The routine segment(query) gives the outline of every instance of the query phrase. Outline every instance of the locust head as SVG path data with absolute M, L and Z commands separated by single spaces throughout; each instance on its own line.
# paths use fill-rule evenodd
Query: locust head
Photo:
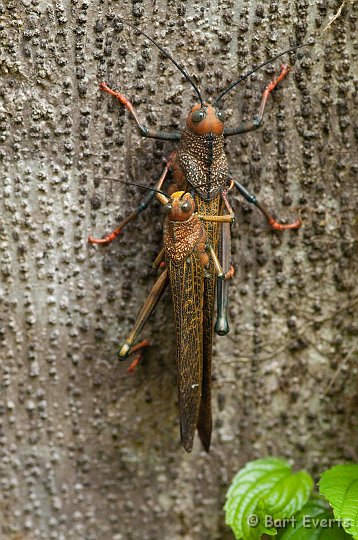
M 179 222 L 187 221 L 191 217 L 195 210 L 195 204 L 192 196 L 187 192 L 179 191 L 172 194 L 169 202 L 167 202 L 165 206 L 169 220 L 172 221 L 181 221 Z
M 222 134 L 224 129 L 224 113 L 217 107 L 215 107 L 205 102 L 194 106 L 189 113 L 186 120 L 186 127 L 192 132 L 198 135 L 203 135 L 211 133 L 218 136 Z

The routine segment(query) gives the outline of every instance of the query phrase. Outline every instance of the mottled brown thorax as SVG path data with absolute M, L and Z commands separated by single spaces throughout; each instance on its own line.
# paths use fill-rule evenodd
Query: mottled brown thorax
M 215 135 L 211 134 L 199 135 L 192 133 L 189 130 L 183 129 L 180 145 L 178 149 L 177 156 L 178 161 L 187 182 L 191 184 L 199 195 L 206 201 L 211 200 L 225 187 L 228 176 L 227 159 L 224 150 L 224 139 L 223 135 Z
M 183 222 L 173 221 L 166 218 L 164 225 L 164 245 L 167 257 L 168 257 L 175 262 L 179 262 L 188 257 L 193 251 L 199 242 L 205 242 L 206 234 L 204 229 L 197 215 L 193 214 L 189 219 Z

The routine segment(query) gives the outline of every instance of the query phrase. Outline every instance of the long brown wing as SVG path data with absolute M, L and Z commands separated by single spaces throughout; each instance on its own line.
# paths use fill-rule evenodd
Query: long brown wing
M 197 427 L 202 391 L 203 363 L 203 306 L 204 284 L 204 269 L 195 250 L 188 258 L 179 263 L 175 263 L 171 260 L 167 259 L 171 285 L 176 329 L 177 349 L 177 372 L 181 439 L 182 445 L 188 453 L 192 450 L 194 436 Z
M 217 279 L 211 262 L 209 273 L 209 277 L 205 278 L 203 312 L 203 365 L 202 394 L 197 428 L 199 436 L 206 451 L 209 451 L 211 439 L 212 425 L 211 389 L 212 383 L 212 355 L 213 333 L 213 316 Z M 222 215 L 223 207 L 221 195 L 209 202 L 204 202 L 197 196 L 195 201 L 198 213 L 209 215 Z M 216 253 L 217 253 L 221 224 L 214 222 L 205 222 L 207 236 Z

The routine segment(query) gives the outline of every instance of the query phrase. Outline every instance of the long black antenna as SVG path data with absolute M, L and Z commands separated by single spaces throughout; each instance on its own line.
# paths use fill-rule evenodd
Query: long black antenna
M 286 54 L 296 50 L 303 47 L 313 45 L 315 41 L 303 44 L 295 46 L 280 53 L 269 60 L 261 64 L 244 75 L 242 75 L 239 79 L 232 83 L 225 89 L 221 92 L 214 102 L 214 106 L 218 104 L 219 102 L 228 92 L 242 81 L 266 65 L 272 62 L 278 58 Z
M 153 188 L 144 185 L 117 179 L 118 178 L 104 177 L 98 177 L 105 180 L 107 180 L 125 184 L 130 186 L 134 186 L 154 192 L 159 193 L 170 199 L 171 198 L 168 194 L 163 191 Z
M 203 105 L 203 99 L 199 90 L 193 80 L 185 69 L 177 63 L 175 59 L 161 46 L 152 38 L 143 31 L 138 28 L 125 20 L 123 19 L 120 20 L 144 36 L 160 50 L 166 57 L 172 61 L 172 62 L 183 75 L 192 86 L 197 94 L 201 105 Z

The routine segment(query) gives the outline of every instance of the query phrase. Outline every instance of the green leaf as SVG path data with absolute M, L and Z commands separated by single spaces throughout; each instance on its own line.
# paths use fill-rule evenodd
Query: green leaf
M 236 539 L 253 540 L 259 539 L 263 533 L 273 536 L 278 534 L 273 520 L 287 518 L 301 509 L 308 499 L 312 489 L 313 483 L 311 477 L 305 472 L 293 474 L 290 465 L 284 460 L 272 458 L 254 460 L 249 463 L 235 476 L 227 493 L 227 499 L 224 509 L 226 513 L 226 523 L 233 529 Z
M 313 481 L 310 475 L 306 471 L 301 471 L 280 480 L 265 497 L 267 507 L 269 515 L 274 515 L 276 519 L 290 517 L 302 508 L 302 507 L 309 498 L 313 488 Z
M 282 540 L 347 540 L 350 538 L 345 532 L 342 526 L 335 521 L 333 515 L 327 507 L 324 501 L 318 499 L 316 500 L 310 500 L 302 509 L 299 513 L 294 516 L 294 522 L 290 524 L 279 538 Z
M 319 484 L 320 492 L 326 498 L 333 509 L 334 515 L 336 519 L 342 520 L 346 532 L 353 536 L 354 539 L 358 539 L 358 464 L 346 464 L 344 465 L 338 465 L 324 472 L 321 476 Z

